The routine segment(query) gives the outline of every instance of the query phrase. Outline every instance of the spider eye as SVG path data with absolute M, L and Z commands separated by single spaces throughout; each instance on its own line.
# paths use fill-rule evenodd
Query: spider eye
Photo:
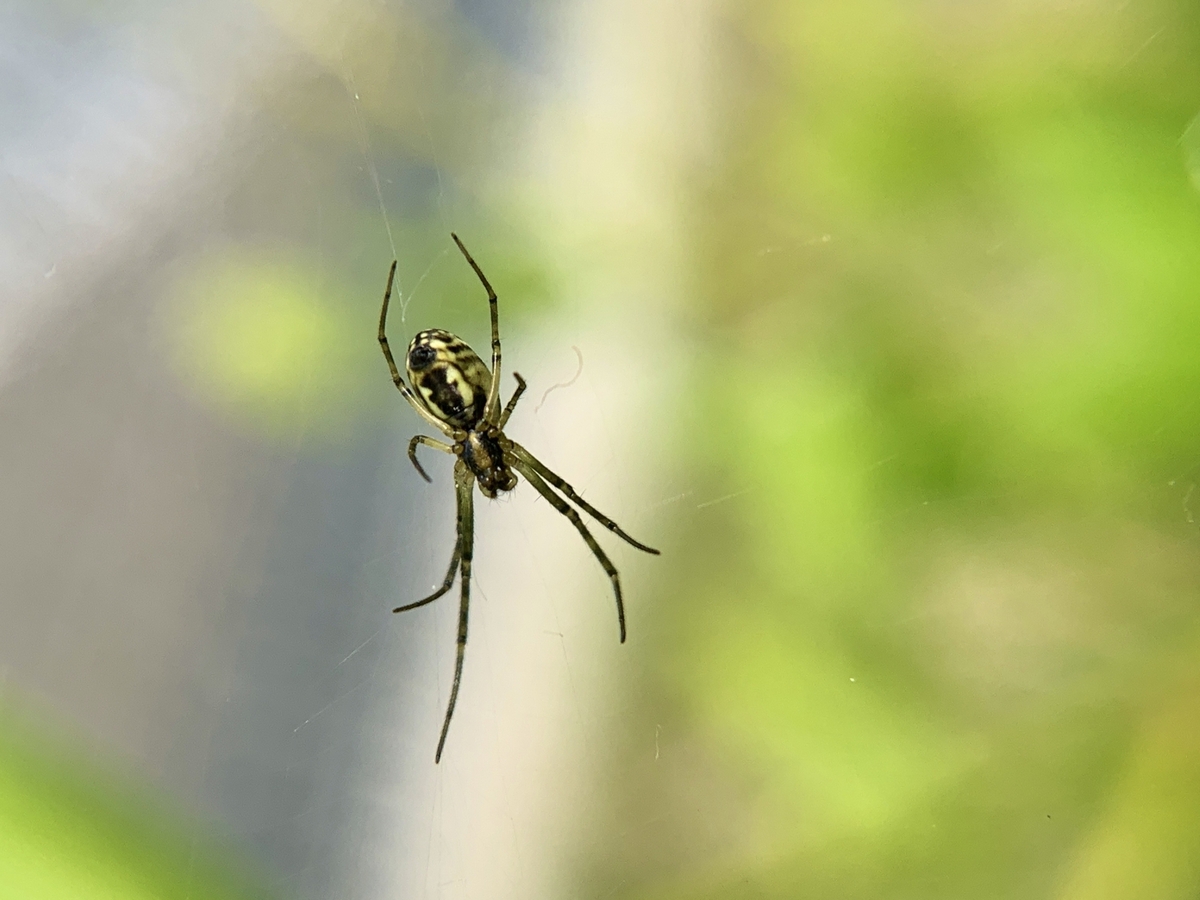
M 411 369 L 416 370 L 421 370 L 427 368 L 437 357 L 437 353 L 431 346 L 422 344 L 412 348 L 408 356 L 408 364 Z

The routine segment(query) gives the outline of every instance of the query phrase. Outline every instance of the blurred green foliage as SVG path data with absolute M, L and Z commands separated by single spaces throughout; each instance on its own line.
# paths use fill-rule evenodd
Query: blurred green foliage
M 352 421 L 352 400 L 363 393 L 369 377 L 362 348 L 368 345 L 365 336 L 355 333 L 352 307 L 337 302 L 339 287 L 324 273 L 294 255 L 230 249 L 200 261 L 179 278 L 174 299 L 163 322 L 177 372 L 193 392 L 250 429 L 284 440 L 303 434 L 346 431 Z
M 378 316 L 388 269 L 378 266 L 353 275 L 340 266 L 325 267 L 293 250 L 251 245 L 217 247 L 181 266 L 160 324 L 176 372 L 193 396 L 255 436 L 285 443 L 301 438 L 316 444 L 352 440 L 366 431 L 366 421 L 379 415 L 378 395 L 391 392 L 390 378 L 377 342 Z M 394 235 L 405 249 L 405 264 L 398 264 L 388 328 L 393 350 L 401 357 L 413 333 L 431 325 L 450 328 L 478 346 L 487 346 L 489 325 L 486 294 L 452 245 L 449 235 L 427 221 L 421 228 L 398 226 Z M 488 277 L 499 279 L 518 301 L 505 306 L 509 318 L 519 324 L 523 311 L 545 304 L 553 291 L 553 274 L 527 254 L 509 250 L 514 238 L 503 235 L 476 244 L 487 251 Z M 373 224 L 378 232 L 380 221 L 377 211 Z
M 0 708 L 0 897 L 27 900 L 160 900 L 191 897 L 212 900 L 245 900 L 270 896 L 206 835 L 161 808 L 161 800 L 148 800 L 143 791 L 97 770 L 90 762 L 69 754 L 12 710 Z
M 727 6 L 718 38 L 725 157 L 698 177 L 692 214 L 698 308 L 687 310 L 697 347 L 695 403 L 683 424 L 697 497 L 734 495 L 681 518 L 677 580 L 664 581 L 652 664 L 658 672 L 638 735 L 661 726 L 661 755 L 649 760 L 640 744 L 620 760 L 622 834 L 595 865 L 597 893 L 652 898 L 1184 898 L 1200 893 L 1200 619 L 1200 538 L 1193 513 L 1200 456 L 1200 204 L 1194 118 L 1200 110 L 1200 14 L 1184 3 L 976 4 L 761 0 Z

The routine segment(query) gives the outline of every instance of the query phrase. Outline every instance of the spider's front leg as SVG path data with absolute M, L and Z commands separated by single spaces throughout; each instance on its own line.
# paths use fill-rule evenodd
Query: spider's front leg
M 509 440 L 510 453 L 516 458 L 559 489 L 565 496 L 598 521 L 607 529 L 621 538 L 635 548 L 652 555 L 660 555 L 660 551 L 633 539 L 611 519 L 600 512 L 586 501 L 573 489 L 571 485 L 543 464 L 526 449 L 514 441 Z
M 394 614 L 418 608 L 433 602 L 448 592 L 452 585 L 459 566 L 461 555 L 461 539 L 456 541 L 455 547 L 446 575 L 440 588 L 430 595 L 418 601 L 392 609 Z
M 435 755 L 435 764 L 440 762 L 457 699 L 462 675 L 467 637 L 471 567 L 473 556 L 473 497 L 475 478 L 461 459 L 455 464 L 455 478 L 458 501 L 459 562 L 461 570 L 461 594 L 456 646 L 455 672 L 443 726 Z
M 510 453 L 506 457 L 506 462 L 529 482 L 556 510 L 567 518 L 576 529 L 608 576 L 614 591 L 618 614 L 620 642 L 624 643 L 626 639 L 626 621 L 620 580 L 618 571 L 586 526 L 578 512 L 552 490 L 533 468 L 520 458 Z

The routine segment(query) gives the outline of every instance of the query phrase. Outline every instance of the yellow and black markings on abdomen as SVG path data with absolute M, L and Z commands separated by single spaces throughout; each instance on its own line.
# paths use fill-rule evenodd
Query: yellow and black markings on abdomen
M 484 415 L 491 378 L 490 370 L 475 352 L 460 338 L 444 330 L 434 329 L 420 332 L 410 342 L 406 359 L 406 368 L 410 380 L 429 409 L 436 417 L 455 428 L 470 429 L 480 423 Z

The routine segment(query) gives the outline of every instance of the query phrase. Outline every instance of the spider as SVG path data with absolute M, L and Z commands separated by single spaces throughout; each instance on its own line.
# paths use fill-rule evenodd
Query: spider
M 615 594 L 621 643 L 626 641 L 625 614 L 618 572 L 568 500 L 633 547 L 656 556 L 660 551 L 640 543 L 588 503 L 568 483 L 502 432 L 527 385 L 523 378 L 514 372 L 517 386 L 507 404 L 500 406 L 501 354 L 498 320 L 498 297 L 484 274 L 456 234 L 450 235 L 487 292 L 490 312 L 492 360 L 491 370 L 463 340 L 445 330 L 421 330 L 411 341 L 405 359 L 411 389 L 401 376 L 386 338 L 386 319 L 397 263 L 392 262 L 382 303 L 378 338 L 396 388 L 421 417 L 452 441 L 451 445 L 421 434 L 411 438 L 407 454 L 420 475 L 431 483 L 415 452 L 421 444 L 455 456 L 454 473 L 457 501 L 456 543 L 442 587 L 426 598 L 394 609 L 395 614 L 428 605 L 450 591 L 457 571 L 462 573 L 454 679 L 435 755 L 435 764 L 440 762 L 460 687 L 468 630 L 469 593 L 473 545 L 473 490 L 476 485 L 489 500 L 518 486 L 518 473 L 575 527 L 610 579 Z

